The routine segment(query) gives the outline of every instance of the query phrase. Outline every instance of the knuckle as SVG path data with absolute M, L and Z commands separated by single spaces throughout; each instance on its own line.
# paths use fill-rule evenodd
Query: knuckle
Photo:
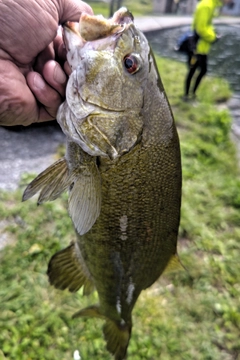
M 1 94 L 0 97 L 0 123 L 6 123 L 8 124 L 14 121 L 19 118 L 22 118 L 24 107 L 24 102 L 22 98 L 18 96 L 8 96 L 8 94 Z

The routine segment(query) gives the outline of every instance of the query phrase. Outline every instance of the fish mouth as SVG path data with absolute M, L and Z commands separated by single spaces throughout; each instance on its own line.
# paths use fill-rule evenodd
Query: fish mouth
M 116 71 L 112 69 L 112 76 L 116 74 L 118 77 L 114 78 L 116 82 L 116 86 L 112 86 L 112 96 L 105 98 L 99 95 L 98 80 L 98 74 L 103 74 L 105 79 L 105 72 L 99 71 L 104 68 L 105 62 L 99 62 L 95 69 L 88 54 L 90 53 L 93 60 L 98 52 L 105 51 L 106 57 L 112 65 L 114 57 L 113 55 L 116 51 L 116 57 L 122 52 L 121 58 L 119 62 L 122 66 L 124 58 L 132 48 L 132 44 L 135 40 L 132 31 L 134 27 L 132 14 L 124 7 L 115 12 L 111 19 L 106 19 L 101 16 L 93 16 L 86 13 L 82 13 L 79 23 L 71 22 L 65 23 L 63 32 L 64 40 L 67 51 L 67 60 L 72 69 L 72 73 L 68 83 L 67 91 L 70 95 L 65 97 L 72 116 L 67 117 L 59 115 L 57 119 L 66 135 L 74 139 L 74 141 L 80 145 L 85 152 L 92 156 L 100 156 L 115 160 L 132 149 L 139 140 L 142 129 L 142 119 L 140 119 L 136 125 L 136 118 L 141 118 L 140 111 L 143 104 L 137 101 L 134 106 L 126 109 L 122 104 L 121 100 L 117 101 L 112 100 L 114 95 L 118 94 L 117 88 L 120 81 L 116 80 L 121 75 Z M 91 84 L 90 88 L 84 85 L 89 83 Z M 116 65 L 111 68 L 116 70 Z M 87 72 L 88 78 L 84 77 Z M 129 38 L 129 42 L 125 40 Z M 119 63 L 114 60 L 117 65 Z
M 73 32 L 77 35 L 82 38 L 83 41 L 92 41 L 102 39 L 109 36 L 121 34 L 129 24 L 133 23 L 134 18 L 130 11 L 127 8 L 123 7 L 114 13 L 113 17 L 109 19 L 105 19 L 104 17 L 100 15 L 96 16 L 83 12 L 80 18 L 78 26 L 76 26 L 76 23 L 68 21 L 64 25 L 64 29 Z

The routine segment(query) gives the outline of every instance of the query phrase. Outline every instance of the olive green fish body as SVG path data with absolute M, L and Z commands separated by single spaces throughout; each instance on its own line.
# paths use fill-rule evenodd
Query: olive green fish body
M 127 320 L 134 304 L 141 290 L 146 288 L 153 284 L 161 274 L 172 256 L 176 254 L 176 247 L 179 222 L 179 214 L 181 190 L 181 170 L 177 134 L 172 121 L 172 116 L 165 97 L 158 91 L 160 99 L 161 109 L 165 106 L 166 112 L 163 117 L 165 127 L 168 118 L 169 126 L 169 135 L 166 137 L 161 134 L 161 121 L 156 116 L 157 122 L 156 131 L 152 132 L 147 129 L 143 131 L 142 140 L 131 152 L 123 156 L 113 164 L 107 159 L 100 159 L 98 167 L 101 175 L 102 203 L 100 216 L 89 232 L 78 238 L 78 242 L 97 289 L 101 301 L 106 308 L 102 310 L 107 314 L 109 303 L 116 309 L 116 305 L 120 304 L 121 309 L 126 312 L 121 315 Z M 108 301 L 112 298 L 112 302 Z

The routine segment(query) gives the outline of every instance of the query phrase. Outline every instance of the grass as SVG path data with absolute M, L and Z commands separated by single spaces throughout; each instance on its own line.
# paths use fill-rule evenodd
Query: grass
M 133 312 L 134 327 L 129 349 L 129 360 L 240 360 L 240 341 L 239 337 L 240 325 L 240 264 L 239 260 L 240 242 L 240 181 L 234 145 L 229 138 L 231 119 L 223 103 L 231 94 L 228 84 L 221 79 L 206 77 L 199 88 L 198 101 L 194 103 L 184 103 L 180 100 L 183 90 L 183 83 L 186 70 L 184 65 L 168 59 L 156 58 L 164 85 L 173 109 L 181 141 L 183 173 L 183 198 L 179 245 L 179 254 L 188 271 L 164 276 L 148 290 L 142 293 Z M 97 359 L 111 360 L 101 335 L 102 320 L 71 319 L 71 315 L 77 310 L 97 301 L 95 293 L 89 299 L 82 296 L 81 292 L 74 294 L 58 291 L 49 286 L 46 274 L 47 264 L 51 256 L 57 251 L 67 245 L 74 236 L 72 225 L 66 211 L 66 195 L 56 201 L 37 207 L 34 200 L 21 204 L 21 197 L 23 189 L 33 176 L 26 174 L 18 191 L 11 193 L 0 192 L 0 214 L 2 233 L 9 240 L 9 244 L 0 253 L 0 359 L 15 360 L 73 360 L 73 352 L 79 349 L 82 360 Z
M 141 0 L 137 1 L 131 0 L 123 0 L 122 2 L 122 6 L 124 6 L 128 8 L 134 15 L 135 16 L 140 16 L 145 15 L 152 14 L 153 10 L 152 5 L 152 1 L 148 0 Z M 106 17 L 109 17 L 110 10 L 109 9 L 109 3 L 105 1 L 86 1 L 92 8 L 94 12 L 94 14 L 101 14 Z

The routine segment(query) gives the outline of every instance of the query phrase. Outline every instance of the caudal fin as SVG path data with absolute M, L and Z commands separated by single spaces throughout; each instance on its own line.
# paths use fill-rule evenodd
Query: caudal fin
M 126 324 L 123 320 L 122 323 L 117 323 L 110 320 L 107 320 L 104 326 L 103 327 L 103 331 L 105 339 L 107 344 L 106 346 L 108 351 L 113 355 L 115 360 L 122 360 L 126 359 L 127 350 L 131 334 L 131 329 L 132 325 Z
M 115 360 L 126 360 L 127 350 L 128 346 L 131 335 L 131 330 L 132 326 L 131 319 L 128 324 L 123 320 L 118 321 L 114 321 L 108 318 L 102 314 L 98 306 L 91 306 L 82 310 L 81 310 L 73 315 L 73 318 L 82 317 L 94 317 L 101 318 L 107 320 L 103 327 L 103 333 L 107 344 L 106 345 L 107 350 L 113 355 Z

